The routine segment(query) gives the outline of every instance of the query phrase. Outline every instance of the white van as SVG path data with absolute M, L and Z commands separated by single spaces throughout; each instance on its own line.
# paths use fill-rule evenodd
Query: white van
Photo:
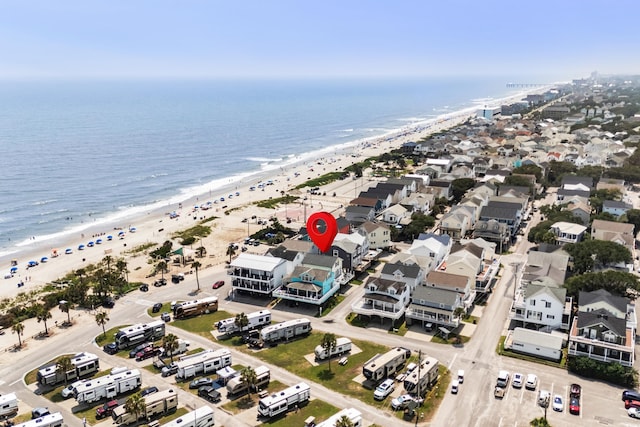
M 462 384 L 464 381 L 464 374 L 465 374 L 464 370 L 460 369 L 457 373 L 457 379 L 460 384 Z
M 453 394 L 457 394 L 459 389 L 459 381 L 457 380 L 453 380 L 451 386 L 451 393 Z

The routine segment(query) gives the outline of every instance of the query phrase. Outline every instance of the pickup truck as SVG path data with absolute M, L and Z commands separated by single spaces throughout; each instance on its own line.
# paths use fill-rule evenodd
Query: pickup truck
M 151 346 L 145 348 L 136 354 L 136 360 L 139 361 L 159 355 L 161 352 L 161 348 L 159 347 L 151 347 Z

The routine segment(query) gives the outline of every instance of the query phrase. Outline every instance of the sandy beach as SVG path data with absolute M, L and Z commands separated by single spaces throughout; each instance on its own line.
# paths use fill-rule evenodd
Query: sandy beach
M 397 130 L 391 134 L 355 142 L 346 147 L 331 147 L 314 157 L 297 157 L 297 163 L 275 170 L 266 171 L 239 182 L 233 182 L 222 188 L 161 209 L 147 212 L 135 218 L 126 218 L 117 223 L 91 227 L 70 239 L 38 241 L 37 235 L 34 242 L 17 255 L 11 255 L 0 258 L 1 272 L 9 271 L 12 259 L 17 259 L 19 269 L 12 278 L 1 279 L 0 294 L 1 298 L 10 298 L 20 292 L 29 292 L 84 266 L 98 262 L 106 256 L 125 257 L 128 264 L 129 281 L 149 283 L 154 280 L 147 277 L 153 268 L 145 253 L 131 254 L 127 252 L 146 243 L 162 244 L 176 233 L 214 216 L 218 218 L 206 223 L 212 227 L 212 233 L 201 241 L 207 252 L 206 259 L 200 260 L 203 269 L 222 268 L 228 257 L 225 253 L 229 242 L 238 242 L 262 227 L 255 222 L 277 215 L 283 222 L 287 217 L 292 219 L 291 227 L 296 229 L 305 224 L 305 216 L 319 210 L 331 211 L 337 216 L 341 209 L 361 191 L 372 185 L 376 178 L 337 181 L 322 188 L 326 196 L 310 196 L 305 202 L 306 190 L 293 190 L 297 185 L 330 172 L 340 171 L 352 164 L 389 151 L 408 141 L 417 141 L 426 136 L 452 127 L 475 115 L 478 107 L 471 107 Z M 254 202 L 281 196 L 282 193 L 300 196 L 299 203 L 282 206 L 276 210 L 256 207 Z M 540 88 L 491 102 L 497 105 L 522 99 L 527 93 L 542 92 L 547 88 Z M 40 261 L 44 256 L 49 257 L 48 262 L 26 269 L 28 260 Z M 101 244 L 78 251 L 78 245 L 102 239 Z M 249 190 L 260 182 L 269 180 L 274 184 Z M 213 203 L 211 209 L 205 210 L 193 208 L 209 202 Z M 171 220 L 169 213 L 175 211 L 179 216 Z M 52 249 L 57 249 L 59 256 L 52 258 Z M 171 273 L 185 270 L 174 266 Z M 64 254 L 67 247 L 73 250 L 73 254 Z M 117 236 L 120 231 L 126 232 L 122 238 Z M 174 239 L 174 248 L 179 248 L 178 242 Z M 113 236 L 113 240 L 107 241 L 107 235 Z M 23 287 L 16 286 L 20 282 L 24 283 Z M 128 231 L 133 226 L 136 232 Z

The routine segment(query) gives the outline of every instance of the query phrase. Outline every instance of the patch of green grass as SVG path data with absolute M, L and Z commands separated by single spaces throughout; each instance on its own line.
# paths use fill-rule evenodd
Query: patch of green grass
M 422 405 L 416 409 L 416 414 L 423 414 L 419 421 L 420 423 L 430 421 L 434 415 L 447 392 L 451 379 L 451 372 L 444 366 L 439 364 L 439 378 L 437 383 L 429 390 L 425 396 L 425 399 Z M 406 419 L 405 420 L 403 411 L 396 411 L 395 416 L 399 419 L 410 421 Z
M 281 204 L 289 204 L 293 203 L 299 199 L 299 197 L 290 195 L 287 195 L 282 197 L 258 201 L 254 203 L 257 206 L 262 208 L 273 209 L 277 208 Z
M 243 208 L 241 207 L 235 207 L 224 211 L 225 216 L 226 215 L 230 215 L 232 212 L 241 210 Z
M 322 314 L 320 317 L 323 317 L 327 315 L 345 299 L 345 295 L 333 295 L 328 301 L 326 307 L 323 309 Z
M 160 425 L 163 425 L 188 413 L 189 411 L 186 407 L 182 407 L 164 417 L 157 419 L 160 423 Z
M 351 279 L 353 280 L 349 281 L 349 284 L 354 285 L 362 285 L 364 281 L 356 279 Z
M 202 237 L 207 237 L 211 232 L 211 227 L 200 224 L 194 226 L 184 230 L 179 231 L 173 234 L 173 236 L 179 238 L 183 240 L 192 239 L 198 239 Z
M 289 412 L 282 416 L 264 422 L 263 424 L 269 425 L 275 427 L 301 426 L 305 425 L 304 421 L 310 416 L 316 417 L 316 421 L 325 420 L 340 410 L 340 409 L 324 401 L 316 399 L 309 402 L 305 405 L 296 410 Z
M 163 303 L 162 307 L 158 312 L 154 313 L 152 312 L 153 308 L 153 307 L 148 308 L 147 313 L 149 316 L 154 317 L 159 317 L 163 312 L 167 312 L 171 313 L 172 312 L 171 307 L 171 302 L 165 302 L 167 303 Z
M 463 318 L 463 321 L 467 323 L 476 324 L 479 322 L 479 317 L 471 315 L 467 315 L 467 316 Z
M 30 419 L 31 421 L 31 413 L 29 412 L 26 413 L 18 415 L 11 420 L 15 426 L 16 425 L 29 421 Z
M 126 251 L 124 252 L 126 253 L 134 255 L 140 253 L 159 245 L 157 243 L 153 243 L 149 242 L 137 246 Z
M 174 320 L 171 325 L 199 335 L 209 339 L 212 339 L 211 331 L 215 329 L 214 325 L 219 321 L 234 316 L 225 311 L 217 311 L 217 312 L 206 314 L 191 318 Z
M 391 334 L 397 334 L 395 335 L 405 336 L 408 330 L 407 325 L 406 327 L 406 322 L 403 322 L 403 323 L 396 327 L 395 328 L 391 327 L 388 332 Z
M 459 335 L 461 336 L 450 335 L 448 339 L 446 340 L 440 336 L 438 335 L 434 335 L 431 340 L 431 342 L 442 344 L 458 345 L 466 343 L 470 340 L 470 337 Z
M 306 187 L 310 187 L 323 186 L 330 183 L 343 178 L 345 172 L 332 172 L 325 174 L 320 176 L 320 177 L 308 180 L 305 182 L 294 187 L 294 189 L 301 189 Z
M 212 216 L 212 217 L 204 219 L 199 222 L 199 224 L 205 224 L 209 222 L 213 221 L 219 217 L 215 216 Z
M 255 392 L 250 395 L 245 395 L 231 401 L 223 405 L 221 407 L 233 414 L 237 414 L 243 411 L 251 408 L 258 404 L 259 398 Z M 283 390 L 288 387 L 288 386 L 276 380 L 272 380 L 269 384 L 266 390 L 268 390 L 270 394 Z
M 106 344 L 112 342 L 113 342 L 115 334 L 119 331 L 119 329 L 132 325 L 120 325 L 107 330 L 106 329 L 106 333 L 100 333 L 95 339 L 97 345 L 101 347 Z
M 358 327 L 366 328 L 368 326 L 369 322 L 369 318 L 365 317 L 366 316 L 361 316 L 355 313 L 350 313 L 346 318 L 347 324 L 348 322 L 351 326 Z

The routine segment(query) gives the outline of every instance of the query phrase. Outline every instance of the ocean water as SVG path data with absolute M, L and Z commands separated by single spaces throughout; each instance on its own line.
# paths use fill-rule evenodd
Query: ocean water
M 261 171 L 276 169 L 324 149 L 329 153 L 334 147 L 382 135 L 411 124 L 516 93 L 505 84 L 518 78 L 482 78 L 413 80 L 249 81 L 11 82 L 0 82 L 0 151 L 2 155 L 0 174 L 0 255 L 14 253 L 33 243 L 74 233 L 98 222 L 123 220 L 153 207 L 175 204 L 195 194 L 209 192 L 215 197 L 217 189 L 231 182 L 248 180 Z

